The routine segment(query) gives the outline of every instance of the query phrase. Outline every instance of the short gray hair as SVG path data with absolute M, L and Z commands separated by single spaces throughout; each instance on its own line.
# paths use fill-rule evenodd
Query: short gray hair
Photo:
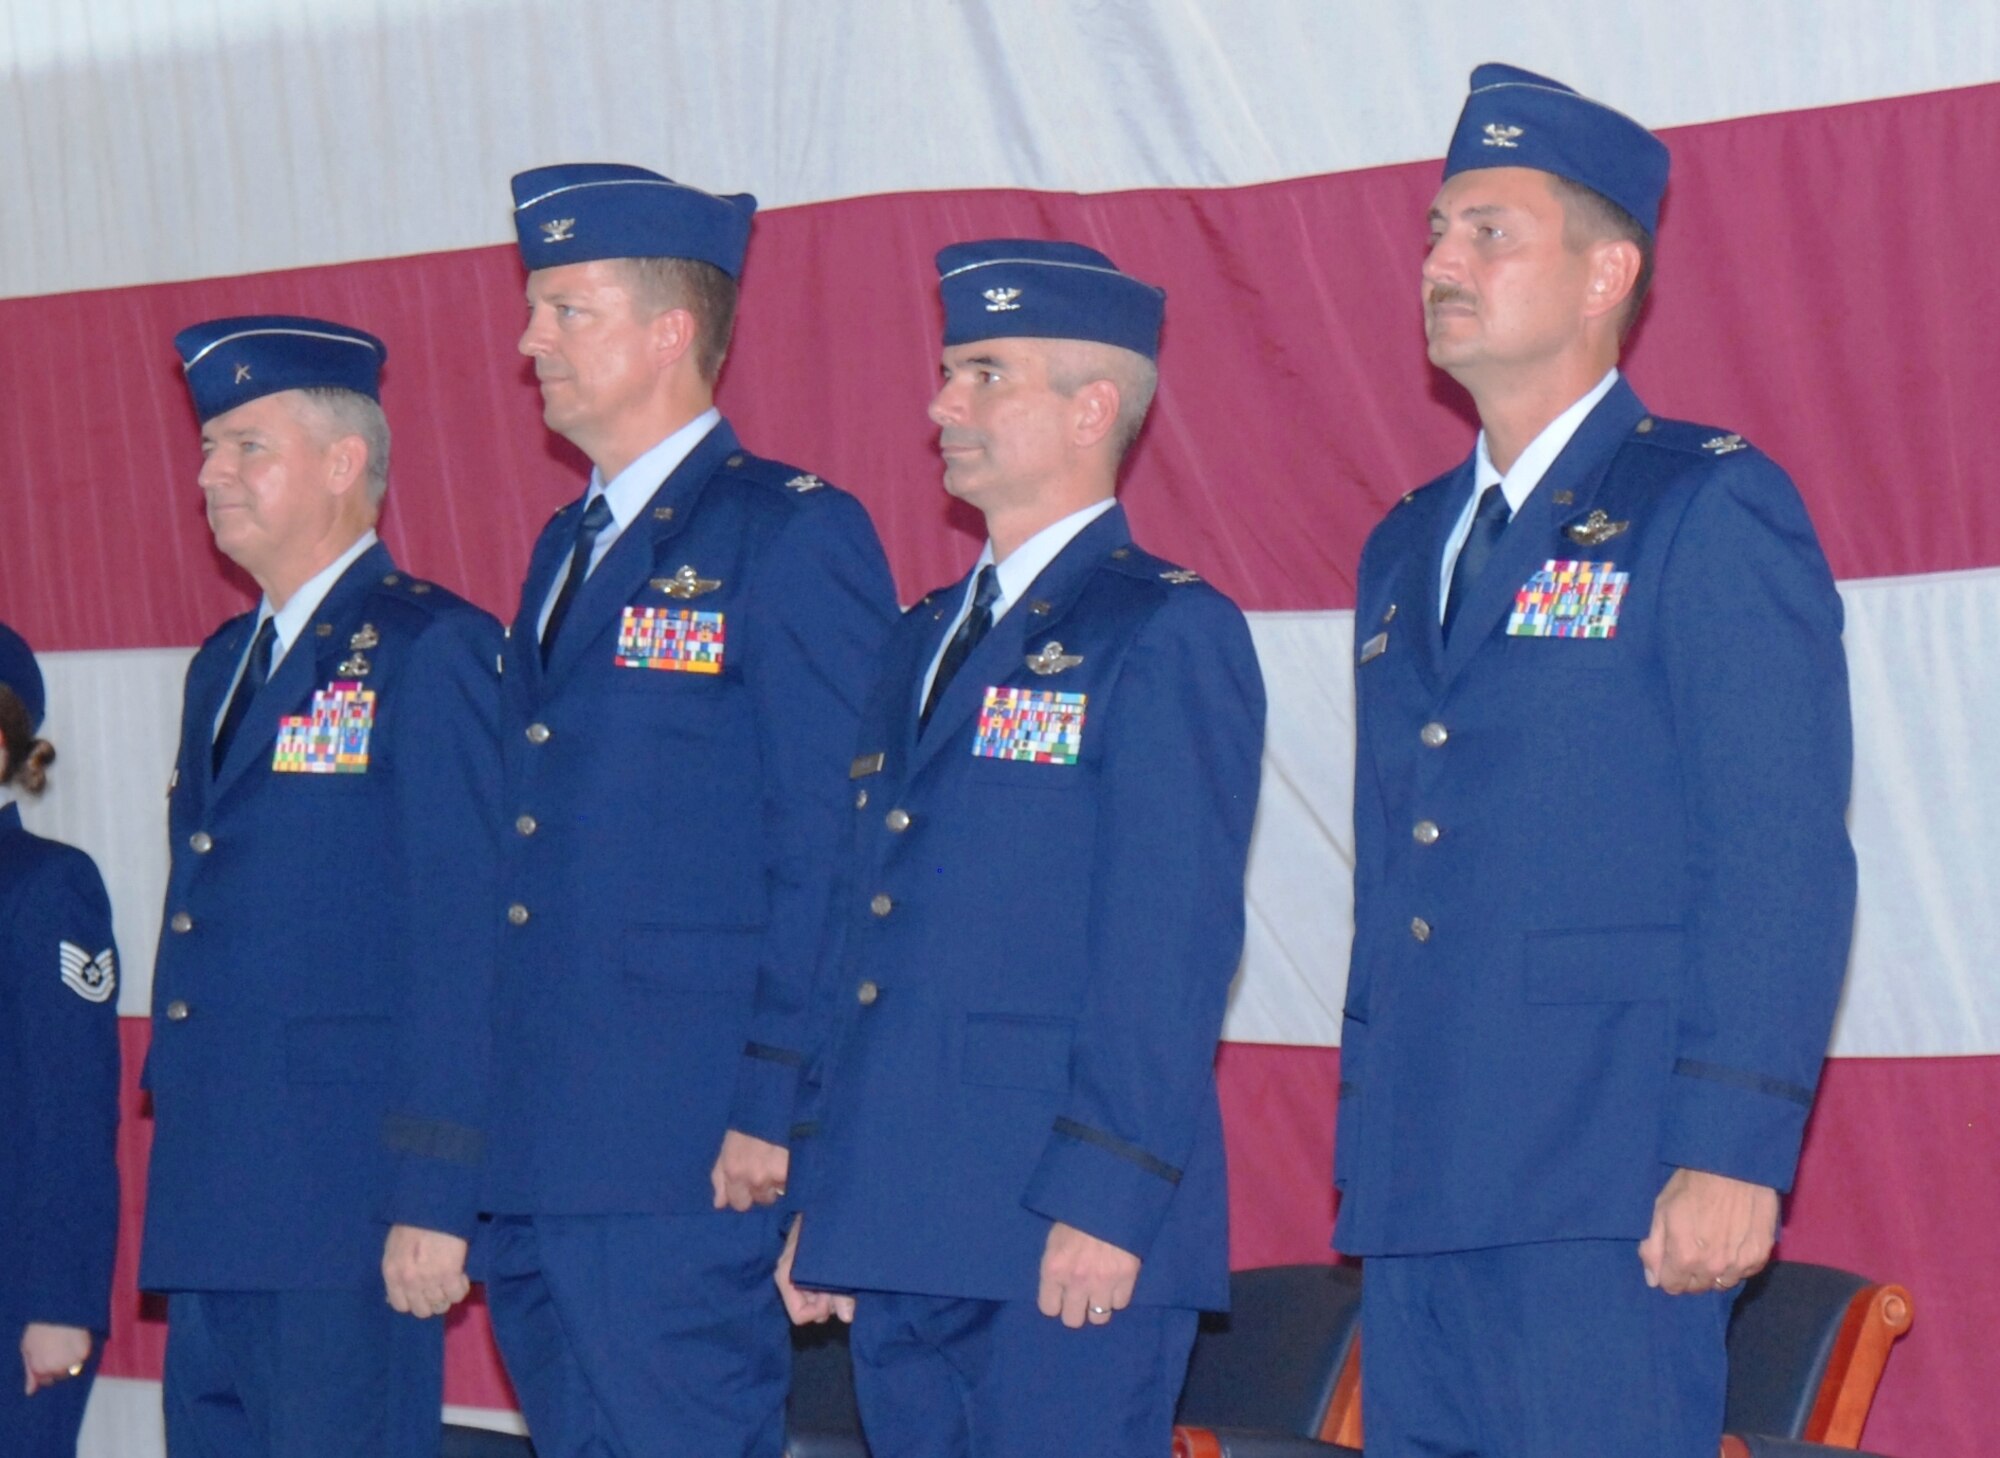
M 367 452 L 367 492 L 370 503 L 379 508 L 388 488 L 391 438 L 385 414 L 376 400 L 352 390 L 336 387 L 311 387 L 300 392 L 320 416 L 318 434 L 323 445 L 350 435 L 362 438 Z
M 1059 394 L 1069 397 L 1096 380 L 1108 380 L 1117 388 L 1120 404 L 1112 438 L 1114 460 L 1121 460 L 1140 432 L 1158 386 L 1158 370 L 1154 361 L 1134 351 L 1113 345 L 1081 340 L 1049 340 L 1046 354 L 1049 386 Z

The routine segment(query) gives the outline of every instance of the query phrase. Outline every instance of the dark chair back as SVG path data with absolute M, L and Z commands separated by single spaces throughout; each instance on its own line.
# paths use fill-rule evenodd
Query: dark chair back
M 1360 1273 L 1353 1266 L 1293 1265 L 1235 1272 L 1231 1279 L 1231 1312 L 1203 1318 L 1176 1418 L 1178 1423 L 1209 1428 L 1258 1429 L 1311 1438 L 1319 1437 L 1334 1401 L 1336 1388 L 1356 1335 L 1360 1297 Z
M 1908 1293 L 1898 1286 L 1878 1285 L 1845 1270 L 1798 1261 L 1775 1261 L 1747 1283 L 1736 1307 L 1727 1337 L 1729 1368 L 1724 1427 L 1731 1433 L 1808 1440 L 1850 1447 L 1856 1442 L 1892 1343 L 1909 1327 L 1911 1311 Z
M 787 1407 L 787 1458 L 869 1458 L 858 1415 L 846 1324 L 836 1321 L 793 1328 L 793 1376 Z

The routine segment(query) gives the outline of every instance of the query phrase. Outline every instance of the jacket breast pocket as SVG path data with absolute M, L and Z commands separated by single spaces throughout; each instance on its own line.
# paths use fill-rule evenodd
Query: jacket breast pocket
M 1661 924 L 1578 929 L 1528 931 L 1523 938 L 1524 992 L 1529 1003 L 1565 1004 L 1670 1000 L 1678 989 L 1684 938 L 1680 926 Z
M 962 1080 L 969 1085 L 1065 1093 L 1069 1090 L 1071 1048 L 1074 1036 L 1073 1019 L 996 1013 L 971 1013 L 966 1018 Z

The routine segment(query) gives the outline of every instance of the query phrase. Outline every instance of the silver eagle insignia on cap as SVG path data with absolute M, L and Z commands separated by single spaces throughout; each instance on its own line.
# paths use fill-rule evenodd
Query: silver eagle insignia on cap
M 573 240 L 574 218 L 545 220 L 540 226 L 546 243 L 558 243 Z
M 1002 312 L 1018 310 L 1020 306 L 1017 301 L 1021 293 L 1021 289 L 1015 288 L 996 287 L 985 290 L 982 295 L 987 301 L 986 312 Z

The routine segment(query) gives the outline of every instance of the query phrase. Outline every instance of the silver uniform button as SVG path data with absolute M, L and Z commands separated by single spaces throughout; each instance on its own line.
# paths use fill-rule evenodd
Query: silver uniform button
M 164 1010 L 166 1019 L 171 1022 L 178 1022 L 186 1020 L 190 1012 L 188 1004 L 182 1000 L 176 999 L 169 1002 Z
M 887 828 L 892 832 L 900 833 L 906 830 L 912 822 L 912 818 L 907 811 L 901 808 L 894 808 L 889 811 L 885 817 Z
M 510 924 L 517 927 L 525 925 L 530 919 L 529 909 L 522 903 L 513 903 L 507 910 L 507 918 Z
M 1443 724 L 1434 721 L 1425 724 L 1420 731 L 1421 742 L 1428 747 L 1435 748 L 1443 746 L 1449 738 L 1449 732 Z
M 534 816 L 525 813 L 517 817 L 515 824 L 515 828 L 518 834 L 525 837 L 534 835 L 538 828 L 538 822 Z
M 1413 917 L 1410 924 L 1411 933 L 1415 939 L 1421 943 L 1430 940 L 1432 929 L 1429 923 L 1421 917 Z
M 857 988 L 857 1001 L 864 1006 L 871 1006 L 876 1002 L 879 996 L 879 987 L 871 980 L 863 980 Z
M 1416 823 L 1412 830 L 1413 837 L 1418 844 L 1428 846 L 1435 844 L 1442 833 L 1435 822 L 1426 819 Z
M 187 912 L 181 911 L 174 914 L 169 924 L 174 933 L 187 933 L 193 928 L 193 919 Z
M 893 901 L 886 893 L 878 893 L 870 900 L 870 910 L 876 917 L 887 917 L 893 908 Z
M 212 838 L 206 831 L 197 831 L 190 836 L 189 845 L 196 854 L 205 855 L 211 851 L 214 843 Z
M 546 724 L 539 722 L 528 725 L 525 732 L 528 740 L 531 744 L 538 745 L 546 744 L 551 736 L 551 732 Z

